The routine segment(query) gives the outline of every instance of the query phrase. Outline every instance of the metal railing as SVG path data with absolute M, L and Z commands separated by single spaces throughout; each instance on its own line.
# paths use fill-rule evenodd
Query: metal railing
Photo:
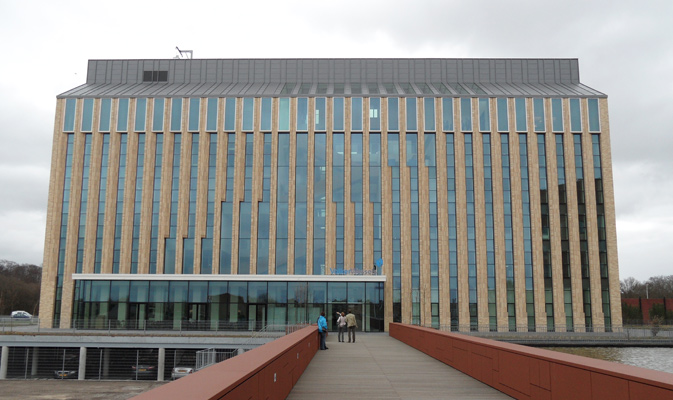
M 258 331 L 254 332 L 246 341 L 239 345 L 242 348 L 249 347 L 255 339 L 272 337 L 274 338 L 278 337 L 277 333 L 282 331 L 286 335 L 295 332 L 309 325 L 305 323 L 303 324 L 296 324 L 292 325 L 276 324 L 267 325 Z M 236 356 L 238 354 L 238 350 L 230 351 L 226 351 L 213 348 L 210 348 L 196 352 L 196 371 L 206 367 Z

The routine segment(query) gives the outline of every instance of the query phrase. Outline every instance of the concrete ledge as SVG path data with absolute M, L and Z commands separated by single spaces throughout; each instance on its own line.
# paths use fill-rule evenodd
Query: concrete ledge
M 250 398 L 285 399 L 318 350 L 318 337 L 315 326 L 309 326 L 245 353 L 209 367 L 193 374 L 144 393 L 132 398 L 137 400 L 174 399 L 246 399 Z
M 436 359 L 517 399 L 589 399 L 593 400 L 640 399 L 673 399 L 673 374 L 578 356 L 475 337 L 396 323 L 391 323 L 389 329 L 390 336 L 431 356 Z

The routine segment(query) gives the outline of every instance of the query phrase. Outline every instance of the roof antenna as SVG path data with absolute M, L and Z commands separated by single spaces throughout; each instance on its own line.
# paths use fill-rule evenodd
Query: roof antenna
M 174 59 L 192 59 L 193 57 L 193 51 L 191 50 L 180 50 L 176 45 L 176 48 L 179 53 L 179 55 L 175 56 Z

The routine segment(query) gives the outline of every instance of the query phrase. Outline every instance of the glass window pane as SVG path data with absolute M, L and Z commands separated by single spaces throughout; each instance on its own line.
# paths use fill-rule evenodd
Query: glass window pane
M 243 98 L 243 123 L 242 130 L 248 132 L 253 131 L 254 123 L 254 98 Z
M 100 132 L 110 132 L 111 106 L 111 98 L 105 98 L 101 100 L 100 108 L 101 108 L 100 114 L 99 129 Z
M 288 295 L 288 282 L 268 282 L 268 303 L 280 303 L 284 304 L 287 303 Z
M 183 98 L 173 98 L 171 102 L 171 121 L 170 130 L 173 132 L 180 132 L 182 129 L 181 125 L 182 121 L 182 110 Z M 153 125 L 153 131 L 159 131 L 162 129 L 157 129 L 157 112 L 154 113 L 155 119 Z
M 442 98 L 442 113 L 443 127 L 443 131 L 448 132 L 452 132 L 454 129 L 453 106 L 453 98 Z
M 128 122 L 129 98 L 123 98 L 119 100 L 118 104 L 117 125 L 117 132 L 128 132 Z
M 288 296 L 288 303 L 300 304 L 304 304 L 307 302 L 308 286 L 307 282 L 289 282 L 288 285 L 287 298 Z
M 272 127 L 272 98 L 261 98 L 261 131 L 271 131 Z
M 533 99 L 534 117 L 534 130 L 537 132 L 545 132 L 545 124 L 544 103 L 544 99 L 540 98 Z
M 279 131 L 290 131 L 290 98 L 279 98 Z
M 348 290 L 348 303 L 364 303 L 365 298 L 364 297 L 365 282 L 349 282 L 347 290 Z
M 199 131 L 200 102 L 200 98 L 190 98 L 189 103 L 189 112 L 188 131 L 195 132 Z
M 406 98 L 406 131 L 417 131 L 417 103 L 416 98 Z
M 308 131 L 308 98 L 297 98 L 297 131 Z
M 131 281 L 129 301 L 132 303 L 144 302 L 148 302 L 149 286 L 149 281 Z
M 210 282 L 208 289 L 208 301 L 211 303 L 222 303 L 226 301 L 225 297 L 228 293 L 228 282 L 223 282 L 219 281 L 217 282 Z
M 497 108 L 498 130 L 500 132 L 509 132 L 508 121 L 508 102 L 507 98 L 497 98 Z
M 149 302 L 167 302 L 169 298 L 169 282 L 165 281 L 150 281 Z M 186 284 L 186 282 L 178 282 L 181 283 Z
M 355 97 L 357 98 L 352 98 L 351 103 L 352 101 L 351 108 L 351 131 L 362 131 L 363 117 L 362 113 L 363 103 L 363 99 L 359 97 Z
M 582 128 L 581 127 L 580 99 L 569 99 L 570 108 L 571 130 L 573 132 L 581 132 Z
M 461 98 L 461 130 L 465 132 L 470 132 L 472 131 L 471 98 Z
M 479 98 L 478 102 L 479 106 L 479 127 L 480 131 L 485 132 L 490 132 L 490 120 L 489 99 L 485 98 Z
M 516 129 L 517 132 L 527 132 L 526 104 L 524 98 L 515 98 L 515 107 Z
M 84 99 L 83 102 L 82 118 L 81 123 L 81 132 L 92 132 L 93 112 L 94 99 Z
M 347 286 L 346 282 L 328 282 L 328 303 L 343 302 L 347 302 Z
M 249 282 L 248 287 L 248 303 L 266 303 L 268 298 L 267 295 L 267 282 Z
M 217 125 L 218 103 L 218 98 L 208 98 L 207 105 L 207 123 L 206 130 L 210 132 L 215 132 L 217 129 Z
M 598 99 L 588 99 L 588 106 L 589 128 L 589 132 L 600 132 L 600 123 L 599 110 Z
M 399 131 L 399 98 L 388 98 L 388 131 Z
M 380 108 L 381 99 L 379 98 L 370 98 L 369 105 L 369 116 L 370 126 L 369 131 L 381 131 Z
M 435 131 L 435 98 L 424 98 L 424 127 L 425 131 Z
M 323 304 L 327 302 L 327 282 L 308 282 L 308 303 L 323 303 Z
M 236 98 L 226 98 L 225 103 L 225 111 L 224 130 L 228 132 L 233 132 L 236 128 Z
M 171 281 L 170 284 L 170 296 L 169 301 L 173 303 L 180 302 L 186 302 L 188 298 L 188 282 L 184 281 Z M 152 288 L 153 288 L 155 282 L 152 282 Z
M 552 104 L 552 128 L 553 132 L 563 132 L 564 128 L 563 127 L 563 106 L 562 99 L 555 98 L 551 100 Z
M 189 283 L 189 302 L 194 303 L 206 303 L 208 299 L 208 282 L 204 281 L 193 281 Z
M 344 98 L 334 98 L 333 101 L 334 105 L 333 118 L 333 129 L 336 131 L 344 131 Z
M 130 281 L 112 281 L 110 291 L 110 301 L 115 302 L 129 302 L 129 291 Z
M 144 132 L 146 123 L 146 115 L 147 99 L 143 98 L 139 98 L 136 102 L 135 119 L 134 130 L 137 132 Z M 163 113 L 163 99 L 156 99 L 154 106 L 156 111 L 157 106 Z
M 74 132 L 75 113 L 76 109 L 76 99 L 66 99 L 65 109 L 64 122 L 63 128 L 64 132 Z
M 229 282 L 229 303 L 247 303 L 248 297 L 247 282 L 235 281 L 237 282 Z
M 152 130 L 156 132 L 161 132 L 163 130 L 165 99 L 160 98 L 158 99 L 154 99 L 154 108 L 153 117 Z M 138 113 L 135 114 L 138 115 Z
M 315 98 L 315 131 L 326 131 L 326 98 Z

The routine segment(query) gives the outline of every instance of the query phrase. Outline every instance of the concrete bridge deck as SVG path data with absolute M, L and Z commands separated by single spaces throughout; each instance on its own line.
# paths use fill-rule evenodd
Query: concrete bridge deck
M 508 395 L 502 393 L 391 337 L 386 333 L 358 333 L 356 343 L 339 343 L 335 332 L 330 332 L 327 339 L 328 350 L 317 353 L 287 398 L 296 400 L 335 399 L 511 399 Z

